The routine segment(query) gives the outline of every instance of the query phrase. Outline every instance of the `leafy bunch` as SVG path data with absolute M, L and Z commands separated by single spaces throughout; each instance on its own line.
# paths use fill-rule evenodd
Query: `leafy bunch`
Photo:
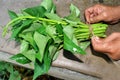
M 20 63 L 24 64 L 31 63 L 31 62 L 34 63 L 34 75 L 33 79 L 35 79 L 40 75 L 47 73 L 50 68 L 51 64 L 51 63 L 56 57 L 56 56 L 62 48 L 63 49 L 70 51 L 71 53 L 86 54 L 85 50 L 90 43 L 89 38 L 90 40 L 91 35 L 91 31 L 89 26 L 81 21 L 80 18 L 80 12 L 78 8 L 72 4 L 71 3 L 70 10 L 70 14 L 67 16 L 63 18 L 59 17 L 56 12 L 56 6 L 54 5 L 52 0 L 43 0 L 41 4 L 37 6 L 29 8 L 23 9 L 21 12 L 21 14 L 17 14 L 14 12 L 9 10 L 8 12 L 10 16 L 11 20 L 4 28 L 3 32 L 3 36 L 5 36 L 8 30 L 9 26 L 11 26 L 11 29 L 10 29 L 12 33 L 11 35 L 11 39 L 13 39 L 20 43 L 20 49 L 19 53 L 11 57 L 11 59 L 15 60 Z M 92 24 L 92 32 L 97 36 L 101 37 L 105 37 L 105 32 L 107 28 L 107 25 L 102 23 L 95 23 L 97 24 Z
M 0 79 L 3 80 L 21 80 L 21 77 L 19 71 L 15 69 L 13 65 L 12 64 L 1 61 L 0 62 Z

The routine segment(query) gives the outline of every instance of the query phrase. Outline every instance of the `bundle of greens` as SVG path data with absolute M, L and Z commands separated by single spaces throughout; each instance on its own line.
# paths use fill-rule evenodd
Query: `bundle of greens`
M 9 39 L 13 39 L 20 43 L 20 49 L 19 53 L 11 57 L 11 59 L 15 60 L 20 63 L 23 64 L 34 63 L 34 75 L 33 79 L 35 79 L 40 75 L 47 73 L 50 68 L 52 62 L 56 57 L 56 56 L 62 48 L 63 49 L 70 51 L 71 53 L 86 54 L 85 50 L 90 43 L 91 33 L 95 33 L 93 34 L 100 37 L 105 37 L 105 32 L 107 28 L 107 25 L 102 23 L 100 23 L 92 24 L 92 31 L 90 28 L 87 24 L 83 23 L 79 18 L 80 18 L 80 12 L 78 8 L 72 4 L 71 3 L 70 10 L 70 14 L 67 16 L 63 18 L 59 17 L 56 12 L 56 6 L 54 5 L 52 0 L 43 0 L 40 5 L 34 7 L 23 9 L 20 14 L 16 14 L 15 12 L 9 10 L 8 12 L 10 16 L 11 20 L 4 28 L 3 32 L 3 36 L 5 36 L 8 31 L 9 26 L 11 26 L 10 31 L 12 32 L 11 34 L 11 38 Z

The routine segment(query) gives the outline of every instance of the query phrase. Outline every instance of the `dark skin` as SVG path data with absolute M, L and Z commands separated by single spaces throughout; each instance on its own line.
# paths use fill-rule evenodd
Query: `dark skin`
M 86 20 L 88 23 L 94 23 L 102 21 L 106 22 L 110 24 L 117 23 L 120 19 L 120 6 L 108 6 L 100 4 L 98 4 L 96 5 L 91 7 L 85 10 L 85 14 Z M 113 33 L 107 37 L 106 38 L 92 37 L 91 41 L 92 43 L 92 45 L 94 49 L 95 50 L 99 52 L 100 52 L 104 53 L 110 57 L 115 60 L 119 60 L 120 58 L 120 33 L 118 32 L 114 32 L 116 33 Z

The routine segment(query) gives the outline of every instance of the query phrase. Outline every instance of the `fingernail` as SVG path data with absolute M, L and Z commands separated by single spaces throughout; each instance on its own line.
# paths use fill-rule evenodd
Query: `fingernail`
M 101 39 L 97 36 L 95 36 L 95 39 L 97 40 Z

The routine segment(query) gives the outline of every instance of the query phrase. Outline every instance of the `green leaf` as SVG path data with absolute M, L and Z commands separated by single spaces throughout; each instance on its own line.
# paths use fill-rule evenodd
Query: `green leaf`
M 21 13 L 23 13 L 19 15 L 24 16 L 31 16 L 31 15 L 28 11 L 28 13 L 23 10 L 21 10 Z
M 46 28 L 44 25 L 41 25 L 39 29 L 36 31 L 43 35 L 47 35 Z
M 61 24 L 57 24 L 56 27 L 56 32 L 60 34 L 61 35 L 63 35 L 63 28 Z
M 22 25 L 20 27 L 16 27 L 18 28 L 12 30 L 11 40 L 12 39 L 17 37 L 21 30 L 27 27 L 28 27 L 28 24 L 29 26 L 32 22 L 32 20 L 24 20 Z
M 71 14 L 75 16 L 75 17 L 79 17 L 80 15 L 80 11 L 79 10 L 75 5 L 71 4 L 70 8 L 71 12 Z
M 63 28 L 61 24 L 57 24 L 55 25 L 56 29 L 56 34 L 53 34 L 57 37 L 54 38 L 54 42 L 58 44 L 62 43 L 63 41 Z
M 77 41 L 74 36 L 73 33 L 72 29 L 73 31 L 72 27 L 68 26 L 66 26 L 63 31 L 64 31 L 64 47 L 63 48 L 73 53 L 86 54 L 86 53 L 82 48 L 81 49 L 77 43 Z
M 51 13 L 56 13 L 56 6 L 53 4 L 52 8 L 50 12 Z
M 65 49 L 73 53 L 86 54 L 86 52 L 81 48 L 72 42 L 73 41 L 69 39 L 65 33 L 64 36 L 64 49 Z
M 11 20 L 17 18 L 18 17 L 16 13 L 10 10 L 8 10 L 8 14 L 9 14 Z
M 5 66 L 6 62 L 0 61 L 0 72 L 4 70 L 5 70 Z
M 27 41 L 23 40 L 22 41 L 20 47 L 20 53 L 26 52 L 27 51 L 29 47 L 29 43 Z
M 57 14 L 53 13 L 45 13 L 45 16 L 50 19 L 59 21 L 63 21 L 62 20 Z
M 50 25 L 47 26 L 46 24 L 46 31 L 49 36 L 55 40 L 56 28 Z
M 21 34 L 23 33 L 19 34 L 19 38 L 20 37 L 29 42 L 30 46 L 31 44 L 32 46 L 35 50 L 36 51 L 38 51 L 38 49 L 33 37 L 33 32 L 27 32 L 29 33 L 25 33 Z
M 50 68 L 52 59 L 51 58 L 49 52 L 49 46 L 52 44 L 49 44 L 47 44 L 47 45 L 44 57 L 44 64 L 45 72 L 47 73 Z M 50 43 L 52 42 L 50 40 L 47 42 L 49 43 L 49 41 L 51 42 Z
M 20 47 L 20 53 L 33 62 L 35 62 L 35 53 L 36 53 L 33 49 L 29 50 L 28 51 L 29 47 L 29 43 L 27 41 L 23 40 L 22 39 L 22 43 Z
M 14 19 L 7 24 L 6 25 L 3 29 L 2 37 L 3 35 L 3 38 L 6 34 L 8 30 L 9 26 L 16 25 L 16 21 L 18 23 L 20 20 L 17 18 Z
M 54 61 L 58 58 L 60 51 L 59 49 L 54 55 L 52 59 L 52 61 Z
M 2 72 L 6 71 L 7 72 L 12 73 L 14 70 L 12 64 L 6 62 L 0 61 L 0 72 L 2 76 Z M 4 73 L 3 72 L 3 74 L 4 74 Z
M 32 49 L 33 50 L 29 50 L 25 52 L 21 53 L 22 54 L 27 58 L 33 62 L 35 62 L 35 56 L 36 52 Z
M 50 13 L 54 13 L 56 8 L 55 7 L 54 3 L 53 5 L 53 0 L 43 0 L 41 4 L 41 6 L 42 6 Z
M 85 49 L 90 45 L 90 41 L 86 41 L 84 42 L 80 42 L 80 46 L 83 50 L 87 50 Z
M 23 20 L 18 20 L 16 21 L 11 24 L 12 28 L 12 30 L 17 28 L 21 26 L 23 24 L 22 21 Z
M 71 3 L 70 9 L 71 13 L 66 17 L 65 18 L 68 22 L 73 23 L 80 22 L 80 12 L 78 8 L 72 4 Z
M 35 67 L 34 71 L 33 80 L 36 80 L 37 77 L 46 73 L 47 73 L 50 68 L 51 62 L 51 60 L 47 58 L 47 54 L 46 57 L 43 59 L 47 59 L 43 61 L 45 62 L 41 63 L 37 60 L 36 61 L 34 65 Z
M 50 57 L 49 50 L 48 52 L 49 47 L 51 44 L 51 40 L 49 40 L 45 49 L 45 54 L 44 55 L 43 62 L 41 64 L 36 58 L 35 67 L 33 79 L 34 80 L 39 76 L 44 74 L 47 73 L 50 68 L 52 59 Z
M 73 27 L 70 25 L 66 26 L 65 26 L 63 30 L 64 31 L 64 35 L 65 33 L 66 35 L 71 41 L 77 45 L 78 45 L 77 39 L 75 38 L 74 31 Z
M 13 56 L 9 59 L 11 59 L 14 60 L 19 63 L 24 64 L 30 63 L 31 61 L 22 54 L 17 54 Z
M 34 39 L 39 49 L 39 51 L 36 55 L 36 57 L 41 63 L 43 59 L 43 58 L 46 45 L 48 41 L 48 37 L 45 36 L 37 32 L 35 32 L 34 35 Z
M 34 67 L 34 71 L 33 80 L 36 80 L 37 77 L 46 73 L 46 71 L 44 69 L 44 63 L 41 63 L 37 60 L 35 60 Z
M 21 77 L 18 71 L 14 71 L 14 72 L 10 74 L 10 76 L 9 80 L 21 80 Z
M 55 45 L 50 45 L 49 50 L 50 58 L 53 60 L 55 60 L 57 57 L 59 53 L 58 47 L 60 46 L 53 44 Z
M 39 30 L 40 26 L 41 27 L 43 26 L 39 23 L 32 23 L 34 24 L 30 24 L 32 25 L 28 28 L 22 31 L 22 33 L 31 32 L 35 32 L 33 31 Z
M 23 10 L 23 12 L 28 14 L 32 16 L 39 17 L 44 17 L 44 12 L 45 14 L 46 10 L 44 7 L 40 6 L 35 6 L 37 7 L 26 8 L 28 9 Z
M 14 69 L 12 64 L 8 63 L 5 63 L 5 66 L 4 66 L 9 73 L 13 73 Z

